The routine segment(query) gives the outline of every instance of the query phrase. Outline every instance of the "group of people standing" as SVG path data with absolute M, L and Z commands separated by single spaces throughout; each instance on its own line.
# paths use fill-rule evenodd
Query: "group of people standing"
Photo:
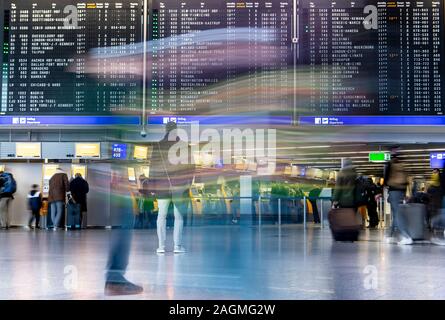
M 445 227 L 445 219 L 440 210 L 445 207 L 445 172 L 442 172 L 438 169 L 434 169 L 426 190 L 417 190 L 416 183 L 410 183 L 410 178 L 404 167 L 403 161 L 401 161 L 398 148 L 393 148 L 391 151 L 391 160 L 386 164 L 384 172 L 383 184 L 374 184 L 371 178 L 359 177 L 350 159 L 345 159 L 343 167 L 339 173 L 333 195 L 333 206 L 343 208 L 353 208 L 355 211 L 366 204 L 369 221 L 369 227 L 376 227 L 379 223 L 377 208 L 378 199 L 383 196 L 383 188 L 387 188 L 388 192 L 388 200 L 391 211 L 391 225 L 385 238 L 387 242 L 396 242 L 403 245 L 414 243 L 407 231 L 408 225 L 403 223 L 400 210 L 402 204 L 416 203 L 424 205 L 425 219 L 425 224 L 431 231 L 440 224 Z M 408 207 L 409 210 L 415 210 L 415 207 Z M 423 226 L 418 225 L 419 230 L 423 228 Z M 418 214 L 423 214 L 420 210 Z
M 89 190 L 88 182 L 84 179 L 80 173 L 75 174 L 75 177 L 70 182 L 67 175 L 62 169 L 58 168 L 56 173 L 52 176 L 49 182 L 48 202 L 51 213 L 51 219 L 53 223 L 53 230 L 57 230 L 60 226 L 66 203 L 67 196 L 68 194 L 80 208 L 81 216 L 80 215 L 82 229 L 87 227 L 87 194 Z M 0 224 L 2 228 L 7 229 L 10 227 L 10 219 L 9 208 L 10 202 L 14 197 L 17 187 L 16 182 L 12 174 L 7 172 L 0 172 Z M 43 204 L 43 197 L 39 185 L 33 184 L 27 196 L 27 205 L 31 215 L 28 224 L 29 229 L 35 226 L 36 229 L 41 228 L 41 211 Z

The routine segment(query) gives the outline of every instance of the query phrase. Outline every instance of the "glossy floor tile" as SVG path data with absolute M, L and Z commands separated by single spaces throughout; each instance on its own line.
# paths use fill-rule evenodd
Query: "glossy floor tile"
M 362 232 L 361 241 L 354 243 L 334 243 L 327 228 L 310 227 L 306 231 L 300 226 L 283 226 L 280 230 L 277 226 L 249 227 L 229 226 L 206 226 L 185 228 L 184 242 L 188 253 L 177 255 L 169 252 L 162 256 L 156 255 L 157 239 L 155 230 L 138 230 L 133 232 L 131 256 L 127 279 L 144 286 L 144 294 L 136 296 L 116 297 L 111 299 L 349 299 L 445 299 L 445 247 L 423 244 L 404 246 L 382 243 L 382 230 Z M 22 229 L 14 229 L 0 232 L 0 299 L 109 299 L 103 295 L 104 275 L 111 230 L 63 231 L 30 231 Z M 172 251 L 172 230 L 168 231 L 168 249 Z

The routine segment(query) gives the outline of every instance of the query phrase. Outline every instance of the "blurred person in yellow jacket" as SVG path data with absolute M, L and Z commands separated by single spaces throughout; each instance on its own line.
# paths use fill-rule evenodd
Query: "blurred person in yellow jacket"
M 428 209 L 428 221 L 431 221 L 431 218 L 438 214 L 441 207 L 442 197 L 440 172 L 439 169 L 433 169 L 431 177 L 428 183 L 427 193 L 430 199 Z

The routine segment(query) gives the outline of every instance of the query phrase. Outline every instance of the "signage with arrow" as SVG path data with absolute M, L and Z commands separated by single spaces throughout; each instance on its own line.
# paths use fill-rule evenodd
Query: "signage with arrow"
M 445 152 L 441 152 L 437 153 L 430 153 L 430 165 L 432 169 L 436 169 L 434 168 L 440 169 L 444 168 L 445 162 Z

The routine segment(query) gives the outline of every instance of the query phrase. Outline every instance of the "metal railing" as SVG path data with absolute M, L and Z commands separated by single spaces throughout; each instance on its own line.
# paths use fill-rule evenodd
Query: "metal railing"
M 202 200 L 211 200 L 215 201 L 220 200 L 250 200 L 258 202 L 258 208 L 257 212 L 258 224 L 261 228 L 263 224 L 263 211 L 261 201 L 264 200 L 276 201 L 276 210 L 272 211 L 277 214 L 277 223 L 280 227 L 283 221 L 282 216 L 283 201 L 302 201 L 303 213 L 303 226 L 306 228 L 308 224 L 308 208 L 307 201 L 309 200 L 313 202 L 321 201 L 319 203 L 318 210 L 321 228 L 326 228 L 325 220 L 327 212 L 325 212 L 325 202 L 329 200 L 329 208 L 331 208 L 332 201 L 332 197 L 310 197 L 304 196 L 300 197 L 280 196 L 267 196 L 245 197 L 223 197 L 209 196 L 200 198 Z M 379 222 L 379 227 L 385 227 L 389 221 L 386 221 L 385 205 L 383 197 L 377 201 L 377 210 Z M 240 212 L 240 218 L 244 214 Z M 295 205 L 296 208 L 299 205 Z
M 303 201 L 303 223 L 304 227 L 307 227 L 308 219 L 307 220 L 308 212 L 307 200 L 316 201 L 320 201 L 319 212 L 320 224 L 321 228 L 325 227 L 324 219 L 325 221 L 324 202 L 327 201 L 332 201 L 331 197 L 308 197 L 304 196 L 300 197 L 280 196 L 267 196 L 245 197 L 229 197 L 207 196 L 197 198 L 191 198 L 194 199 L 198 199 L 201 201 L 206 201 L 243 200 L 247 200 L 258 201 L 258 208 L 257 212 L 258 220 L 258 225 L 261 227 L 263 223 L 263 215 L 261 201 L 264 200 L 276 201 L 277 205 L 277 222 L 279 226 L 282 225 L 282 204 L 283 200 L 292 201 Z M 242 217 L 244 213 L 240 212 L 240 217 Z M 231 213 L 227 213 L 228 215 Z M 241 202 L 240 205 L 241 208 Z

